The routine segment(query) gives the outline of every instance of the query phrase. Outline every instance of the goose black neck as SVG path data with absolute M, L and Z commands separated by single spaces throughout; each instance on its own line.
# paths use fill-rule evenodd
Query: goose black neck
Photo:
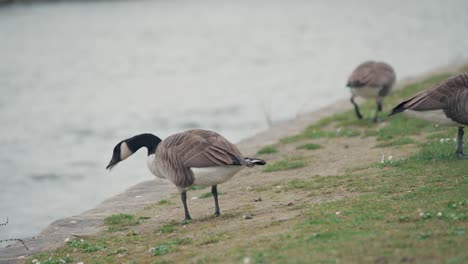
M 139 149 L 143 147 L 146 147 L 148 151 L 148 156 L 155 153 L 156 149 L 158 145 L 161 141 L 161 139 L 153 134 L 146 133 L 144 134 L 140 134 L 126 140 L 125 141 L 127 144 L 129 148 L 133 153 L 137 151 Z

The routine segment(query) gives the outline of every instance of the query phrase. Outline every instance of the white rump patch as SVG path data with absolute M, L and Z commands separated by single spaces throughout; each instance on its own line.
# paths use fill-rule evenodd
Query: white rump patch
M 464 126 L 460 124 L 459 124 L 447 117 L 443 111 L 444 110 L 439 110 L 421 111 L 406 110 L 406 111 L 402 112 L 408 116 L 415 117 L 421 119 L 427 120 L 440 125 L 453 126 Z
M 133 153 L 129 148 L 126 142 L 123 142 L 120 147 L 120 159 L 123 160 L 124 160 L 133 154 Z
M 379 93 L 381 89 L 380 87 L 376 87 L 364 86 L 366 87 L 354 88 L 350 88 L 352 94 L 358 96 L 368 99 L 377 98 L 379 97 Z
M 242 166 L 221 166 L 217 167 L 197 168 L 190 168 L 194 174 L 195 180 L 193 185 L 207 186 L 211 186 L 220 184 L 225 182 L 229 180 L 239 171 L 245 167 Z

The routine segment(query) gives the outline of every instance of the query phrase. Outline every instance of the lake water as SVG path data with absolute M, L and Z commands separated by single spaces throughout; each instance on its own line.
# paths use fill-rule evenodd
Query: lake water
M 234 142 L 267 128 L 266 115 L 275 122 L 292 118 L 298 114 L 317 109 L 349 95 L 344 85 L 349 74 L 358 63 L 371 57 L 390 62 L 400 78 L 418 74 L 449 63 L 468 59 L 468 0 L 448 1 L 431 0 L 409 1 L 180 1 L 168 1 L 73 1 L 4 5 L 0 9 L 0 222 L 9 217 L 10 224 L 0 228 L 0 239 L 33 236 L 54 220 L 79 213 L 141 181 L 153 178 L 146 167 L 145 152 L 141 151 L 109 173 L 105 169 L 113 148 L 118 141 L 142 132 L 151 132 L 162 137 L 194 126 L 218 131 Z

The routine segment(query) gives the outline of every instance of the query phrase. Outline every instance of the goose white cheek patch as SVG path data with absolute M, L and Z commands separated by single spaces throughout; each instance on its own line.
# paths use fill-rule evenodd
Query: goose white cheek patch
M 123 160 L 127 158 L 133 154 L 131 150 L 129 149 L 127 144 L 125 143 L 127 142 L 123 142 L 120 147 L 120 159 Z

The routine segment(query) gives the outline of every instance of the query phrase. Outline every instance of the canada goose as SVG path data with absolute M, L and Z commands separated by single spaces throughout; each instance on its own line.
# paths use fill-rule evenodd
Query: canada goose
M 358 118 L 362 120 L 362 116 L 360 112 L 359 107 L 353 99 L 358 96 L 368 99 L 375 99 L 377 104 L 377 110 L 373 121 L 378 122 L 378 112 L 382 112 L 382 104 L 383 98 L 389 94 L 396 80 L 396 75 L 393 69 L 389 64 L 383 62 L 367 61 L 359 65 L 352 73 L 348 79 L 347 85 L 351 90 L 352 95 L 350 101 L 354 106 L 355 112 Z
M 437 84 L 431 88 L 418 93 L 411 98 L 402 102 L 394 108 L 392 110 L 389 115 L 393 115 L 401 112 L 406 111 L 415 116 L 424 119 L 443 125 L 458 126 L 457 153 L 459 157 L 468 157 L 463 152 L 463 144 L 464 126 L 468 125 L 468 72 L 457 76 L 452 77 Z
M 237 147 L 216 132 L 206 130 L 194 129 L 172 135 L 163 140 L 153 134 L 141 134 L 119 142 L 114 148 L 112 158 L 106 168 L 110 170 L 114 166 L 119 162 L 126 159 L 142 147 L 146 147 L 148 151 L 147 165 L 152 174 L 158 177 L 167 179 L 176 185 L 180 193 L 185 213 L 185 220 L 191 220 L 186 201 L 187 199 L 186 192 L 187 188 L 193 185 L 204 186 L 212 186 L 211 191 L 213 195 L 215 204 L 215 216 L 220 215 L 218 200 L 217 185 L 226 182 L 244 167 L 252 167 L 256 165 L 266 165 L 265 161 L 260 159 L 244 157 Z

